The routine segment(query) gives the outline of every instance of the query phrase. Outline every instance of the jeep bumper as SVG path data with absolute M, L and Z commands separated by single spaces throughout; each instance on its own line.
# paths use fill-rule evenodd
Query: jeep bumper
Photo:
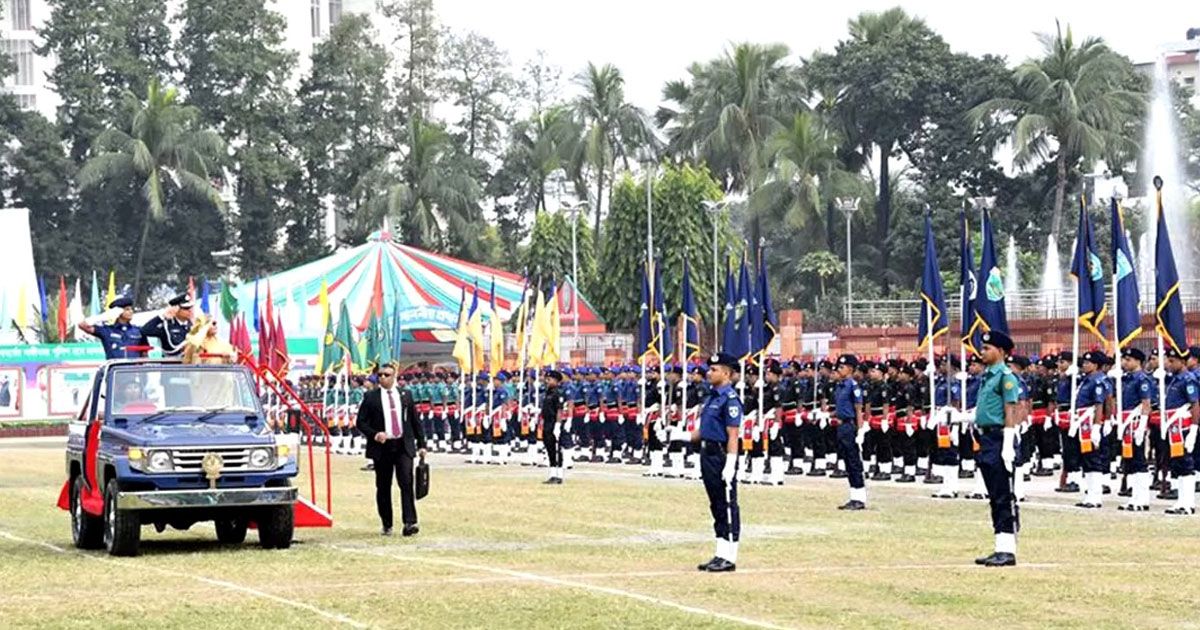
M 122 510 L 173 509 L 183 508 L 244 507 L 286 505 L 293 504 L 297 498 L 297 489 L 292 487 L 272 488 L 203 489 L 193 490 L 119 492 L 117 499 L 117 509 Z

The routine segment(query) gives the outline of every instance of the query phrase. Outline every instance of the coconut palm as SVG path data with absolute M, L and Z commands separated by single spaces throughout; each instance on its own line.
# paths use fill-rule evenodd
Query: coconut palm
M 765 182 L 754 191 L 749 200 L 749 209 L 755 220 L 761 218 L 767 222 L 766 231 L 774 231 L 776 227 L 803 232 L 809 237 L 806 241 L 817 242 L 823 234 L 823 218 L 822 185 L 828 186 L 842 173 L 837 155 L 837 140 L 823 125 L 817 115 L 810 112 L 798 112 L 793 117 L 790 126 L 777 130 L 767 141 L 765 149 L 767 160 L 772 166 Z M 758 234 L 751 234 L 752 242 L 757 242 Z
M 102 132 L 93 144 L 93 154 L 79 171 L 79 185 L 86 190 L 109 184 L 137 183 L 144 212 L 134 271 L 133 299 L 139 295 L 146 246 L 152 224 L 166 218 L 169 193 L 175 190 L 192 199 L 223 209 L 224 205 L 214 180 L 221 176 L 218 163 L 226 154 L 226 143 L 214 132 L 200 127 L 200 114 L 196 108 L 179 104 L 177 90 L 172 87 L 162 87 L 156 79 L 148 85 L 146 101 L 141 101 L 127 92 L 124 104 L 130 115 L 129 129 L 109 128 Z
M 581 131 L 581 141 L 572 160 L 572 175 L 581 182 L 584 166 L 590 168 L 595 178 L 595 194 L 590 204 L 595 210 L 595 233 L 600 234 L 603 196 L 606 184 L 610 187 L 615 163 L 619 159 L 628 171 L 631 157 L 636 158 L 639 151 L 652 156 L 658 144 L 646 115 L 639 108 L 625 101 L 624 79 L 619 70 L 610 64 L 598 67 L 589 62 L 587 68 L 575 78 L 583 93 L 575 100 L 573 110 Z
M 1132 68 L 1127 60 L 1114 52 L 1099 38 L 1089 37 L 1077 43 L 1069 26 L 1065 32 L 1056 21 L 1056 33 L 1038 35 L 1044 50 L 1044 57 L 1023 62 L 1014 72 L 1019 92 L 1016 97 L 992 99 L 973 108 L 967 115 L 976 123 L 989 116 L 1015 117 L 1012 139 L 1016 149 L 1015 164 L 1023 169 L 1048 160 L 1053 161 L 1056 169 L 1056 191 L 1050 233 L 1059 234 L 1069 170 L 1108 153 L 1136 151 L 1136 143 L 1122 133 L 1129 121 L 1138 116 L 1145 98 L 1136 92 L 1124 88 Z
M 535 214 L 546 209 L 547 183 L 554 174 L 563 169 L 576 150 L 580 137 L 579 128 L 571 116 L 570 110 L 563 106 L 556 106 L 534 115 L 531 119 L 514 124 L 511 134 L 509 149 L 505 157 L 505 168 L 511 168 L 521 180 L 519 196 L 521 208 L 533 207 Z

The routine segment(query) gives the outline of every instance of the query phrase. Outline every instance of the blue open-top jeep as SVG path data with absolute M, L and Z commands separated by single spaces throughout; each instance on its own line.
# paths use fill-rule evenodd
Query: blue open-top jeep
M 83 549 L 104 548 L 112 555 L 136 555 L 142 526 L 153 525 L 160 533 L 168 526 L 184 530 L 198 522 L 213 521 L 219 541 L 234 544 L 243 542 L 249 526 L 257 527 L 264 548 L 288 548 L 292 541 L 297 493 L 290 480 L 297 475 L 296 443 L 270 432 L 256 389 L 252 371 L 241 365 L 195 365 L 166 360 L 112 360 L 99 368 L 84 406 L 71 424 L 66 451 L 67 482 L 58 505 L 70 511 L 74 545 Z

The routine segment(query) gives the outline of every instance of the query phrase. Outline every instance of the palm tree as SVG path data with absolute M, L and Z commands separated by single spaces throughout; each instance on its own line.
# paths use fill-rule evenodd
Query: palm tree
M 584 91 L 574 102 L 574 113 L 583 137 L 572 160 L 573 177 L 582 182 L 583 165 L 590 167 L 596 178 L 595 193 L 592 206 L 595 210 L 595 234 L 600 235 L 603 196 L 606 181 L 611 188 L 612 173 L 617 159 L 621 160 L 625 169 L 630 169 L 629 157 L 638 150 L 657 151 L 657 143 L 647 117 L 639 108 L 625 101 L 623 77 L 618 69 L 610 64 L 599 67 L 589 62 L 587 68 L 576 77 L 576 82 Z
M 567 107 L 556 106 L 534 115 L 531 119 L 517 123 L 512 130 L 509 152 L 505 160 L 518 170 L 523 180 L 521 194 L 523 208 L 533 207 L 535 215 L 546 208 L 547 182 L 557 171 L 561 170 L 576 150 L 581 134 Z
M 179 104 L 177 89 L 170 87 L 164 88 L 155 80 L 148 85 L 146 102 L 140 101 L 130 93 L 125 93 L 125 105 L 131 115 L 130 131 L 112 127 L 102 132 L 93 144 L 93 154 L 79 171 L 80 187 L 87 190 L 109 183 L 120 184 L 133 182 L 139 185 L 145 213 L 136 257 L 132 298 L 138 299 L 143 268 L 144 256 L 151 225 L 166 218 L 166 200 L 171 190 L 177 190 L 189 197 L 223 210 L 224 204 L 212 179 L 220 177 L 218 162 L 225 156 L 226 144 L 215 132 L 200 127 L 200 113 L 196 108 Z
M 1136 143 L 1122 133 L 1129 121 L 1139 115 L 1145 97 L 1124 87 L 1132 69 L 1128 61 L 1111 50 L 1102 39 L 1090 37 L 1077 44 L 1068 25 L 1065 33 L 1056 21 L 1056 33 L 1038 35 L 1045 53 L 1041 59 L 1026 61 L 1013 72 L 1020 92 L 1016 97 L 992 99 L 977 106 L 968 113 L 971 120 L 978 122 L 989 116 L 1015 116 L 1012 139 L 1017 151 L 1013 159 L 1018 167 L 1025 168 L 1049 160 L 1054 161 L 1057 177 L 1051 231 L 1055 235 L 1059 234 L 1069 169 L 1102 156 L 1105 152 L 1136 151 Z
M 728 190 L 745 190 L 752 193 L 765 175 L 766 161 L 763 150 L 768 137 L 788 124 L 794 112 L 806 109 L 804 101 L 807 94 L 796 67 L 787 63 L 789 49 L 783 44 L 766 45 L 739 43 L 721 57 L 704 64 L 694 64 L 689 68 L 690 82 L 673 81 L 664 85 L 663 98 L 674 107 L 661 107 L 656 115 L 657 124 L 667 132 L 669 152 L 705 162 Z
M 455 236 L 454 246 L 468 245 L 479 218 L 477 201 L 480 195 L 478 183 L 465 169 L 456 166 L 452 152 L 452 140 L 444 129 L 417 116 L 409 121 L 406 152 L 401 162 L 398 175 L 399 182 L 388 187 L 385 194 L 374 198 L 372 215 L 381 217 L 385 214 L 395 218 L 403 241 L 423 247 L 441 251 L 444 247 L 446 234 Z
M 790 126 L 778 130 L 767 140 L 765 155 L 772 168 L 765 182 L 749 198 L 749 208 L 753 217 L 766 219 L 768 223 L 766 231 L 773 232 L 776 227 L 804 232 L 808 241 L 819 241 L 824 229 L 822 187 L 831 185 L 837 177 L 845 176 L 837 156 L 837 140 L 823 125 L 817 115 L 810 112 L 799 112 L 794 115 Z M 751 234 L 752 242 L 756 242 L 760 234 Z

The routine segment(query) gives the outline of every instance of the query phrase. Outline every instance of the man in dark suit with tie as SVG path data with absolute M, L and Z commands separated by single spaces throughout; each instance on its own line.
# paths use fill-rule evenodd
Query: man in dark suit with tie
M 393 513 L 391 494 L 391 479 L 395 478 L 400 488 L 404 536 L 416 535 L 419 531 L 415 503 L 414 480 L 414 456 L 424 457 L 426 442 L 413 399 L 409 393 L 396 387 L 396 367 L 392 364 L 384 364 L 378 369 L 379 387 L 366 393 L 359 407 L 356 426 L 367 439 L 366 456 L 374 462 L 377 509 L 382 522 L 382 534 L 389 537 L 392 533 Z

